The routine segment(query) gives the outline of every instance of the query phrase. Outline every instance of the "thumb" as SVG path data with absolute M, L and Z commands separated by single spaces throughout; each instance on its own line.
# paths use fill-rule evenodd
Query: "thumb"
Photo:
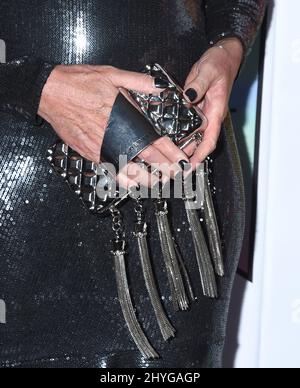
M 211 75 L 205 69 L 204 65 L 201 70 L 201 71 L 197 69 L 193 68 L 188 76 L 185 84 L 184 93 L 186 97 L 191 103 L 196 104 L 200 102 L 203 98 L 207 92 L 210 86 L 211 82 Z
M 163 89 L 166 89 L 168 85 L 168 81 L 165 79 L 151 76 L 147 74 L 143 73 L 128 71 L 120 69 L 115 68 L 112 72 L 110 79 L 117 88 L 124 88 L 128 90 L 133 90 L 141 93 L 150 94 L 157 94 L 161 93 Z

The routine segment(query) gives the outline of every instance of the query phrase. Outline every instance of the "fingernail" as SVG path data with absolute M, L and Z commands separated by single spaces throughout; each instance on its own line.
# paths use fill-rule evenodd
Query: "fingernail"
M 186 160 L 182 160 L 178 162 L 178 164 L 183 171 L 185 171 L 187 169 L 187 165 L 189 164 Z
M 161 89 L 166 89 L 169 85 L 169 84 L 168 80 L 163 78 L 157 77 L 155 78 L 154 79 L 155 87 Z
M 185 94 L 189 99 L 191 102 L 195 101 L 197 97 L 197 93 L 195 89 L 191 88 L 189 88 L 185 93 Z

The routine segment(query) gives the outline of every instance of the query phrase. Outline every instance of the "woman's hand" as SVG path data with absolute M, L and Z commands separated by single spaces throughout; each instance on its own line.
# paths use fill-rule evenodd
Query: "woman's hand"
M 221 125 L 227 114 L 228 108 L 228 104 L 232 88 L 240 67 L 243 56 L 243 48 L 241 42 L 236 38 L 229 38 L 221 41 L 207 51 L 193 67 L 187 78 L 185 86 L 185 94 L 188 100 L 197 105 L 202 109 L 208 120 L 208 126 L 204 133 L 203 139 L 202 143 L 198 146 L 194 143 L 184 150 L 191 158 L 190 162 L 195 170 L 198 164 L 204 161 L 205 158 L 215 150 L 220 133 Z
M 100 66 L 78 65 L 66 66 L 62 65 L 56 67 L 51 74 L 43 90 L 39 108 L 39 115 L 50 123 L 61 139 L 82 156 L 97 163 L 100 161 L 100 151 L 111 111 L 120 88 L 135 90 L 144 93 L 158 94 L 167 86 L 165 81 L 145 74 L 126 71 L 109 66 Z M 181 151 L 167 138 L 161 138 L 142 152 L 139 156 L 150 164 L 157 163 L 162 165 L 163 183 L 180 170 L 178 163 L 183 160 L 189 161 L 185 153 Z M 129 187 L 138 185 L 151 186 L 158 183 L 158 178 L 152 174 L 151 175 L 132 161 L 119 175 L 119 181 L 122 186 Z

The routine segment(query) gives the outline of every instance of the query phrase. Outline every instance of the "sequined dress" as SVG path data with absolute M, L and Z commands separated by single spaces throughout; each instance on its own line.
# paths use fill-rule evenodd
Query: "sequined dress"
M 202 296 L 193 248 L 182 201 L 173 201 L 172 223 L 175 236 L 190 272 L 198 300 L 188 312 L 177 313 L 173 311 L 162 261 L 158 235 L 154 224 L 150 238 L 151 254 L 163 302 L 172 322 L 177 330 L 176 338 L 169 343 L 164 343 L 160 336 L 143 280 L 135 242 L 132 235 L 128 233 L 129 244 L 128 265 L 131 289 L 139 318 L 149 338 L 162 357 L 158 360 L 150 361 L 143 359 L 131 339 L 124 322 L 118 301 L 111 255 L 111 234 L 110 221 L 92 216 L 53 172 L 46 159 L 46 149 L 58 139 L 52 128 L 36 115 L 42 88 L 55 64 L 106 64 L 139 72 L 147 63 L 157 62 L 163 65 L 182 85 L 192 65 L 211 44 L 226 36 L 236 36 L 241 40 L 246 51 L 250 48 L 263 17 L 265 6 L 264 0 L 239 0 L 233 1 L 205 0 L 117 0 L 113 1 L 97 0 L 2 0 L 0 4 L 0 38 L 6 47 L 6 63 L 0 66 L 0 299 L 6 307 L 6 323 L 0 322 L 0 367 L 7 367 L 221 367 L 227 316 L 232 286 L 242 244 L 244 223 L 244 200 L 241 170 L 233 132 L 230 125 L 224 125 L 214 160 L 215 201 L 224 247 L 226 276 L 219 282 L 220 298 L 216 301 Z M 132 204 L 128 203 L 124 208 L 127 229 L 132 231 L 133 223 Z M 148 221 L 153 220 L 153 208 L 149 205 L 147 216 Z

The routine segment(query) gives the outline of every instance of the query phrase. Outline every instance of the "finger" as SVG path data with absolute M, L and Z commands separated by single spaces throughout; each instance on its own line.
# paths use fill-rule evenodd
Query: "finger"
M 131 179 L 125 174 L 123 172 L 119 172 L 119 173 L 117 177 L 117 181 L 121 187 L 127 190 L 128 190 L 134 187 L 138 188 L 138 183 Z
M 211 134 L 213 138 L 210 140 L 206 140 L 208 146 L 208 142 L 212 142 L 211 149 L 215 146 L 215 138 L 218 139 L 222 122 L 226 116 L 228 110 L 228 106 L 227 101 L 228 101 L 227 94 L 223 92 L 213 93 L 212 97 L 209 89 L 206 95 L 205 100 L 203 100 L 203 111 L 208 120 L 208 124 L 206 129 L 201 130 L 202 135 L 206 133 L 205 138 Z M 190 159 L 199 147 L 199 142 L 193 142 L 186 147 L 185 147 L 184 151 Z
M 139 156 L 140 158 L 144 160 L 150 165 L 152 166 L 152 170 L 158 169 L 162 174 L 170 179 L 175 177 L 177 173 L 179 173 L 181 170 L 180 166 L 172 161 L 166 156 L 157 148 L 154 146 L 148 146 Z
M 222 119 L 216 117 L 211 120 L 209 126 L 204 133 L 202 141 L 194 153 L 190 160 L 193 169 L 196 169 L 200 163 L 202 163 L 205 159 L 208 156 L 215 150 L 220 133 L 222 123 Z
M 134 182 L 142 186 L 147 187 L 152 187 L 158 184 L 159 182 L 159 177 L 153 174 L 150 174 L 146 169 L 141 167 L 138 163 L 131 162 L 125 166 L 120 172 L 121 174 L 126 176 L 129 181 L 130 182 Z
M 184 153 L 190 158 L 195 152 L 197 149 L 199 145 L 199 142 L 198 141 L 194 141 L 192 142 L 187 146 L 183 149 Z
M 156 140 L 153 144 L 154 147 L 158 149 L 161 153 L 167 157 L 172 164 L 178 165 L 182 170 L 184 162 L 185 163 L 189 163 L 189 160 L 186 154 L 167 137 L 161 137 L 160 139 Z
M 192 102 L 194 104 L 199 103 L 203 98 L 208 90 L 210 86 L 213 81 L 213 75 L 211 71 L 207 65 L 203 64 L 198 66 L 196 65 L 192 68 L 191 72 L 187 78 L 186 83 L 184 89 L 184 94 L 188 101 Z
M 159 93 L 168 86 L 167 81 L 158 77 L 153 77 L 148 74 L 141 73 L 128 71 L 120 69 L 114 68 L 110 74 L 110 78 L 114 85 L 119 88 L 123 88 L 136 91 L 147 94 L 157 94 Z

